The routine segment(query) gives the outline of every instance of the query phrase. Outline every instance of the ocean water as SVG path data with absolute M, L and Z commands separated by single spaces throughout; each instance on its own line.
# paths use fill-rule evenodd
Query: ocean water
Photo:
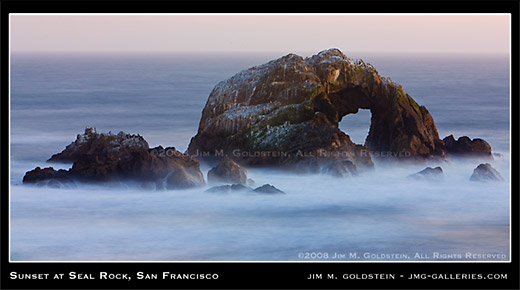
M 143 191 L 129 184 L 115 184 L 108 186 L 78 184 L 74 189 L 56 189 L 21 184 L 24 173 L 37 167 L 69 168 L 66 164 L 49 164 L 45 162 L 52 154 L 59 152 L 89 125 L 101 132 L 139 133 L 152 145 L 174 146 L 183 152 L 197 129 L 203 107 L 212 87 L 241 70 L 283 56 L 274 53 L 211 54 L 75 54 L 13 54 L 11 58 L 10 139 L 10 256 L 13 261 L 381 261 L 479 260 L 508 261 L 510 252 L 509 60 L 507 56 L 425 55 L 348 55 L 372 63 L 382 75 L 402 84 L 406 92 L 431 112 L 441 137 L 449 135 L 487 139 L 495 152 L 505 156 L 491 162 L 504 178 L 503 182 L 481 183 L 468 181 L 474 168 L 480 163 L 476 159 L 439 164 L 444 169 L 444 179 L 439 182 L 409 180 L 407 176 L 423 169 L 425 165 L 403 166 L 376 165 L 376 170 L 351 178 L 339 179 L 324 175 L 298 175 L 278 170 L 248 169 L 249 176 L 259 185 L 269 183 L 285 191 L 286 195 L 218 194 L 204 192 L 208 187 L 178 191 Z M 370 112 L 362 109 L 358 114 L 345 116 L 339 126 L 357 143 L 364 143 L 370 123 Z M 201 169 L 205 175 L 211 167 L 202 163 Z

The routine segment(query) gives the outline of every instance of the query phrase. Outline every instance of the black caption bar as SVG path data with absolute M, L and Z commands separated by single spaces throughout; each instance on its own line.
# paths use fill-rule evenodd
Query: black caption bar
M 12 263 L 2 270 L 2 289 L 52 289 L 112 288 L 119 289 L 129 288 L 140 289 L 165 288 L 281 288 L 275 283 L 284 283 L 283 288 L 421 288 L 427 283 L 429 288 L 470 288 L 515 289 L 518 285 L 514 271 L 509 263 L 426 263 L 422 264 L 410 263 L 240 263 L 105 263 L 79 263 L 75 264 L 53 263 Z

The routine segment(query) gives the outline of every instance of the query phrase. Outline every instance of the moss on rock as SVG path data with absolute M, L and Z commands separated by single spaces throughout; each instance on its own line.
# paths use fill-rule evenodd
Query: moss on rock
M 355 61 L 347 57 L 337 49 L 330 49 L 304 59 L 293 54 L 272 61 L 266 64 L 242 71 L 228 80 L 220 83 L 213 90 L 204 109 L 197 136 L 192 139 L 188 152 L 203 151 L 212 151 L 220 149 L 269 150 L 313 152 L 324 151 L 338 151 L 357 152 L 356 146 L 347 135 L 339 130 L 338 123 L 344 115 L 357 112 L 359 108 L 372 110 L 372 122 L 366 144 L 371 150 L 408 151 L 412 157 L 429 158 L 443 155 L 444 151 L 432 118 L 429 112 L 404 91 L 403 87 L 390 79 L 381 77 L 375 68 L 361 60 Z M 355 163 L 372 163 L 355 154 L 351 160 Z

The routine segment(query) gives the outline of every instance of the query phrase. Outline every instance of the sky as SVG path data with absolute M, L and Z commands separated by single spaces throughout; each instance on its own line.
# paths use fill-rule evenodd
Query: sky
M 508 54 L 510 47 L 510 14 L 501 14 L 456 15 L 450 14 L 441 15 L 425 14 L 406 15 L 400 14 L 387 15 L 349 14 L 263 14 L 232 15 L 228 14 L 179 14 L 157 15 L 135 14 L 130 15 L 118 14 L 10 14 L 10 47 L 13 52 L 177 52 L 185 51 L 200 52 L 210 51 L 235 52 L 239 51 L 315 52 L 334 47 L 349 52 L 384 53 L 453 53 L 476 54 Z

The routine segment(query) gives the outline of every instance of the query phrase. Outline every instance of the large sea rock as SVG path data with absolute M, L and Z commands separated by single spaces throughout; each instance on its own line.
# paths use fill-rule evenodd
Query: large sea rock
M 52 156 L 48 161 L 73 163 L 72 168 L 68 170 L 62 170 L 56 171 L 51 167 L 43 169 L 37 168 L 26 173 L 24 177 L 24 183 L 37 183 L 48 179 L 65 180 L 76 180 L 90 182 L 119 181 L 129 180 L 143 182 L 144 187 L 149 187 L 173 189 L 184 189 L 204 185 L 204 180 L 198 160 L 180 152 L 173 147 L 164 148 L 160 146 L 151 149 L 142 136 L 127 134 L 121 132 L 117 134 L 107 133 L 98 134 L 95 129 L 87 128 L 83 134 L 78 134 L 76 140 L 70 144 L 61 152 Z
M 242 160 L 251 165 L 255 164 L 266 165 L 295 164 L 311 159 L 326 160 L 349 160 L 359 169 L 373 167 L 372 157 L 407 160 L 422 160 L 445 157 L 444 143 L 439 137 L 433 118 L 425 107 L 418 104 L 404 91 L 403 87 L 387 78 L 381 77 L 374 67 L 360 60 L 354 61 L 337 49 L 330 49 L 307 58 L 292 54 L 240 72 L 229 79 L 219 83 L 212 91 L 203 110 L 197 134 L 191 140 L 187 153 L 202 156 L 231 156 Z M 364 145 L 354 144 L 348 135 L 339 129 L 338 124 L 345 115 L 357 113 L 359 109 L 369 109 L 372 114 L 369 134 Z

